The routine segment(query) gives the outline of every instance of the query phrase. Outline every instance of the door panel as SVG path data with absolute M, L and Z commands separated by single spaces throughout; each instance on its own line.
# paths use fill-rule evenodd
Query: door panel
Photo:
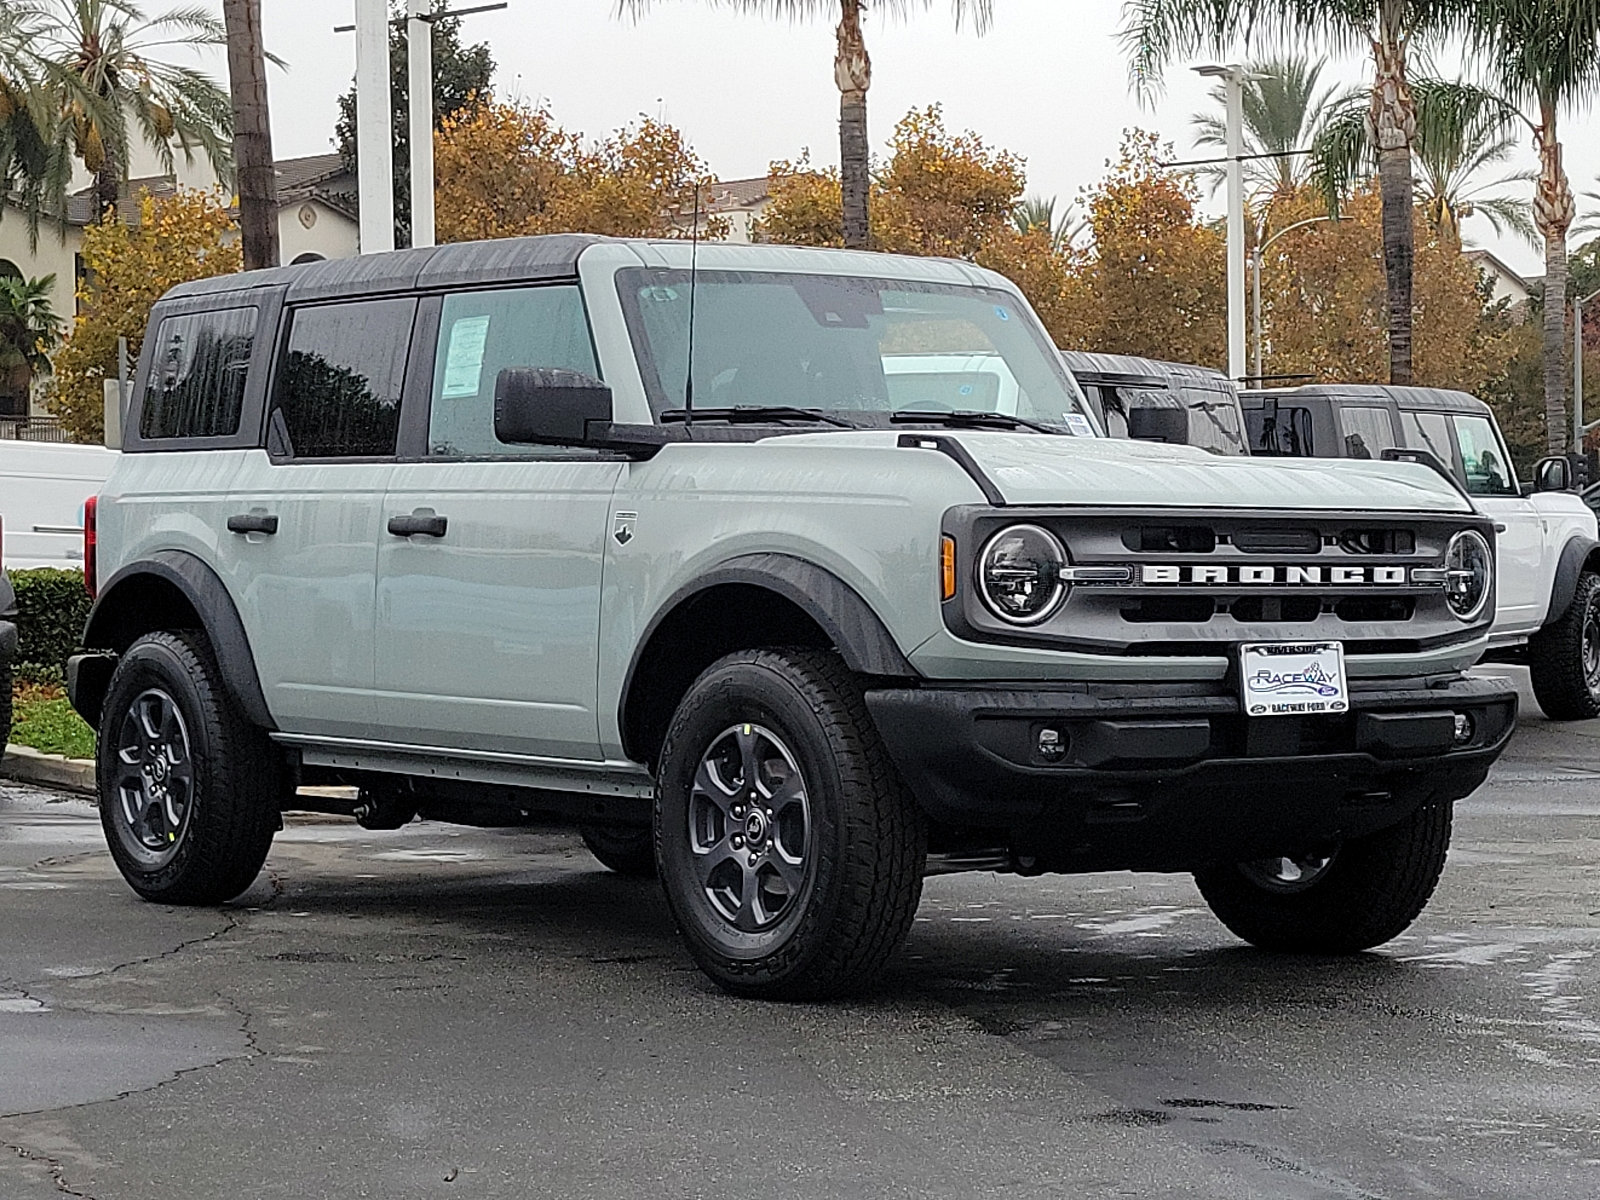
M 610 500 L 623 467 L 618 461 L 410 462 L 396 466 L 384 510 L 385 519 L 430 508 L 448 522 L 442 537 L 382 535 L 378 558 L 376 664 L 378 720 L 424 744 L 590 760 L 600 758 L 596 702 L 597 647 L 601 576 Z
M 239 607 L 270 711 L 284 731 L 358 737 L 374 736 L 373 671 L 373 603 L 377 552 L 384 495 L 392 463 L 274 463 L 260 450 L 249 452 L 234 484 L 227 516 L 253 513 L 278 517 L 275 533 L 223 533 L 219 549 L 220 566 Z

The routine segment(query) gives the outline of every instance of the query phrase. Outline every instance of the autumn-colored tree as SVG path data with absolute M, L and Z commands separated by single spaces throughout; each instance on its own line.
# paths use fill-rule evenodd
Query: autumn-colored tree
M 713 177 L 676 128 L 648 117 L 594 144 L 559 126 L 548 109 L 520 103 L 486 103 L 443 119 L 435 140 L 437 235 L 440 242 L 523 236 L 557 232 L 586 232 L 635 237 L 688 237 L 697 204 L 704 206 Z M 721 222 L 701 219 L 702 237 L 722 234 Z
M 1379 382 L 1387 380 L 1389 362 L 1385 344 L 1385 289 L 1381 200 L 1372 187 L 1356 194 L 1342 210 L 1342 220 L 1316 223 L 1287 233 L 1268 248 L 1263 275 L 1263 327 L 1267 341 L 1265 368 L 1268 375 L 1308 375 L 1320 382 Z M 1480 392 L 1503 374 L 1510 355 L 1510 321 L 1488 308 L 1474 267 L 1463 255 L 1451 226 L 1435 226 L 1419 208 L 1414 233 L 1415 377 L 1417 384 Z M 1321 212 L 1321 197 L 1305 190 L 1275 206 L 1273 222 L 1281 228 Z
M 139 224 L 131 225 L 113 215 L 85 229 L 81 254 L 89 275 L 77 294 L 78 310 L 71 333 L 54 359 L 55 381 L 49 403 L 70 436 L 81 442 L 99 442 L 103 436 L 103 382 L 117 377 L 117 338 L 127 337 L 131 356 L 137 358 L 151 305 L 168 289 L 182 282 L 241 270 L 241 253 L 226 197 L 219 192 L 182 189 L 170 196 L 154 197 L 145 192 L 139 194 Z
M 1063 348 L 1119 353 L 1214 366 L 1225 363 L 1225 262 L 1222 235 L 1196 218 L 1197 188 L 1192 178 L 1159 166 L 1160 159 L 1172 156 L 1154 134 L 1134 129 L 1125 133 L 1120 158 L 1111 164 L 1106 178 L 1087 192 L 1086 203 L 1094 245 L 1074 259 L 1060 328 L 1053 331 Z

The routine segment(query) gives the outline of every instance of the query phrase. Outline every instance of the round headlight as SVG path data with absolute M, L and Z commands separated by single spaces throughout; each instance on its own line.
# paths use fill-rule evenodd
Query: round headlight
M 1448 545 L 1445 562 L 1446 577 L 1445 588 L 1446 601 L 1452 612 L 1462 621 L 1471 621 L 1481 613 L 1490 593 L 1493 569 L 1493 552 L 1487 540 L 1477 531 L 1465 530 L 1454 535 Z
M 1035 525 L 1015 525 L 1003 530 L 992 537 L 984 548 L 979 565 L 980 591 L 987 606 L 998 616 L 1010 623 L 1026 625 L 1043 621 L 1053 613 L 1067 590 L 1060 573 L 1069 561 L 1061 542 L 1049 531 Z

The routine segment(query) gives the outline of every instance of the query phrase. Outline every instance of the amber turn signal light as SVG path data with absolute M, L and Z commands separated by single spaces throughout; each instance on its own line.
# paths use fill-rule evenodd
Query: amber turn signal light
M 941 538 L 941 598 L 945 601 L 953 599 L 956 591 L 956 563 L 954 538 L 944 534 Z

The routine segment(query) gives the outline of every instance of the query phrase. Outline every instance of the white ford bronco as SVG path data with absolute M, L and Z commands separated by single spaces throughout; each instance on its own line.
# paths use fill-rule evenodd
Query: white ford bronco
M 1443 389 L 1351 384 L 1315 384 L 1294 389 L 1248 392 L 1243 401 L 1255 455 L 1338 457 L 1363 460 L 1419 456 L 1458 485 L 1497 526 L 1497 603 L 1487 659 L 1528 665 L 1535 698 L 1549 719 L 1570 720 L 1600 717 L 1600 549 L 1595 514 L 1571 488 L 1572 472 L 1568 459 L 1557 455 L 1535 463 L 1530 482 L 1520 483 L 1491 408 L 1467 393 Z
M 316 806 L 301 785 L 357 786 L 354 814 L 371 829 L 422 818 L 490 826 L 570 820 L 605 865 L 659 877 L 690 954 L 718 984 L 741 995 L 835 995 L 869 980 L 908 933 L 926 872 L 1191 871 L 1216 914 L 1244 939 L 1270 949 L 1347 953 L 1394 938 L 1425 905 L 1445 862 L 1453 802 L 1477 788 L 1512 733 L 1517 698 L 1504 681 L 1463 675 L 1484 651 L 1494 610 L 1493 524 L 1435 472 L 1417 464 L 1252 461 L 1101 437 L 1077 387 L 1015 286 L 966 263 L 831 251 L 557 236 L 416 250 L 204 280 L 174 289 L 153 308 L 121 459 L 87 516 L 88 574 L 99 595 L 69 675 L 73 705 L 98 729 L 100 809 L 113 856 L 135 891 L 158 903 L 221 903 L 252 884 L 285 808 Z

